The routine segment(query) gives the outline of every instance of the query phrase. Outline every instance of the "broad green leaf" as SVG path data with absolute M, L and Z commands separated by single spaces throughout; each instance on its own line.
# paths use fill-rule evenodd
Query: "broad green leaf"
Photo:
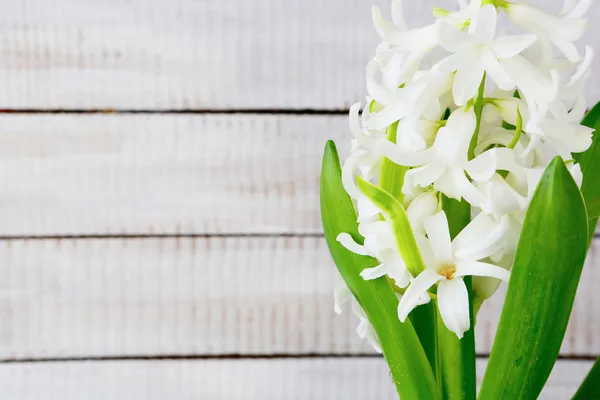
M 386 214 L 387 219 L 391 226 L 393 231 L 398 249 L 408 269 L 413 276 L 416 276 L 425 269 L 424 263 L 420 254 L 412 228 L 404 207 L 390 194 L 384 190 L 357 176 L 357 184 L 359 189 L 380 209 Z
M 572 400 L 581 400 L 600 399 L 600 358 L 598 358 L 594 364 L 592 368 L 583 382 L 574 396 Z
M 473 299 L 471 286 L 471 277 L 465 277 L 465 282 L 469 291 L 470 302 L 471 326 L 462 339 L 458 339 L 457 335 L 446 328 L 438 311 L 437 313 L 437 329 L 439 353 L 442 382 L 442 395 L 444 399 L 463 399 L 474 400 L 476 396 L 476 373 L 473 306 Z M 465 201 L 457 201 L 443 196 L 443 208 L 447 216 L 451 237 L 453 240 L 470 221 L 470 205 Z
M 426 355 L 410 322 L 400 323 L 397 314 L 398 299 L 392 287 L 385 277 L 366 282 L 360 275 L 363 270 L 377 265 L 377 261 L 372 258 L 357 255 L 345 249 L 336 239 L 340 233 L 345 232 L 351 235 L 355 240 L 360 241 L 358 230 L 356 213 L 351 199 L 343 189 L 340 163 L 334 143 L 330 140 L 326 146 L 322 166 L 320 192 L 322 221 L 327 244 L 333 259 L 343 279 L 369 318 L 380 341 L 382 350 L 398 392 L 402 399 L 437 399 L 439 396 L 433 372 L 428 362 Z
M 583 184 L 581 190 L 587 205 L 594 204 L 600 199 L 600 134 L 597 133 L 600 129 L 600 103 L 598 103 L 589 112 L 583 120 L 582 124 L 597 131 L 594 133 L 592 146 L 585 153 L 574 154 L 575 161 L 580 164 L 583 174 Z M 598 217 L 590 218 L 589 229 L 589 241 L 591 239 L 596 228 Z
M 557 358 L 571 312 L 587 249 L 587 217 L 584 202 L 576 183 L 560 158 L 556 157 L 546 170 L 535 192 L 526 215 L 496 336 L 480 392 L 480 399 L 537 399 Z

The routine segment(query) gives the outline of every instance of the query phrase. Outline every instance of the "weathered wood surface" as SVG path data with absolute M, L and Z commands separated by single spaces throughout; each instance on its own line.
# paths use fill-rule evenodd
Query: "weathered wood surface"
M 221 360 L 183 360 L 76 362 L 5 364 L 0 366 L 0 384 L 3 400 L 106 400 L 163 400 L 167 399 L 190 400 L 202 399 L 211 400 L 254 400 L 277 399 L 312 400 L 362 400 L 366 399 L 389 400 L 397 399 L 385 363 L 379 358 L 326 358 L 321 359 Z M 563 400 L 571 397 L 591 367 L 591 361 L 558 361 L 541 396 L 540 400 Z M 483 375 L 487 360 L 481 359 L 476 362 L 479 380 Z
M 4 1 L 0 20 L 0 108 L 21 109 L 295 109 L 342 109 L 366 95 L 364 70 L 379 41 L 371 22 L 370 4 L 379 4 L 388 16 L 390 0 L 255 0 L 251 1 L 141 0 L 62 0 L 50 2 L 43 0 Z M 413 28 L 433 19 L 431 12 L 433 5 L 454 8 L 455 0 L 406 1 L 406 16 Z M 600 42 L 600 26 L 591 22 L 584 41 L 597 47 Z M 592 100 L 600 100 L 600 83 L 595 74 L 587 90 Z M 561 0 L 539 1 L 547 9 L 560 9 Z M 600 8 L 596 7 L 589 16 L 593 22 L 600 14 Z
M 0 359 L 11 360 L 77 357 L 191 355 L 289 355 L 331 354 L 347 355 L 372 353 L 372 349 L 355 335 L 356 320 L 349 309 L 339 317 L 333 313 L 332 292 L 337 276 L 322 238 L 219 238 L 175 239 L 147 238 L 143 239 L 13 240 L 0 242 L 0 336 Z M 596 288 L 600 280 L 598 251 L 600 242 L 595 241 L 580 286 L 572 319 L 562 351 L 563 356 L 600 354 L 600 305 L 596 300 Z M 480 355 L 490 352 L 502 300 L 500 295 L 489 301 L 479 315 L 477 327 L 477 349 Z
M 319 174 L 322 152 L 327 139 L 336 139 L 342 158 L 347 154 L 350 138 L 346 116 L 234 115 L 123 115 L 119 114 L 47 115 L 0 114 L 0 236 L 129 235 L 166 234 L 312 234 L 322 232 L 318 196 Z
M 321 156 L 326 139 L 337 139 L 344 154 L 349 147 L 350 135 L 346 116 L 184 115 L 122 115 L 118 114 L 56 115 L 22 115 L 6 114 L 0 117 L 0 235 L 34 236 L 45 235 L 132 234 L 168 234 L 309 233 L 321 232 L 318 199 L 318 185 Z

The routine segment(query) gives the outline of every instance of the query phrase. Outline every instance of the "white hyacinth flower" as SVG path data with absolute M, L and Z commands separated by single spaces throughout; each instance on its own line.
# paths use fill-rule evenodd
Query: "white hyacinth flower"
M 513 90 L 516 86 L 498 60 L 512 58 L 521 53 L 536 41 L 536 36 L 532 34 L 517 35 L 496 37 L 497 18 L 498 18 L 496 9 L 492 4 L 488 4 L 479 9 L 466 33 L 453 26 L 445 25 L 440 34 L 441 45 L 446 51 L 454 53 L 439 62 L 433 69 L 445 74 L 457 71 L 454 79 L 453 94 L 456 105 L 463 106 L 469 100 L 475 97 L 485 72 L 502 90 Z
M 356 207 L 360 234 L 365 238 L 361 246 L 346 232 L 337 238 L 349 251 L 378 259 L 378 264 L 361 272 L 364 280 L 390 278 L 400 299 L 398 314 L 400 320 L 405 321 L 411 310 L 433 298 L 446 326 L 460 338 L 469 327 L 469 299 L 463 276 L 473 276 L 473 292 L 484 297 L 477 299 L 477 307 L 494 292 L 501 280 L 508 280 L 527 208 L 545 169 L 555 155 L 561 156 L 579 186 L 583 178 L 580 166 L 574 162 L 573 153 L 585 152 L 591 144 L 592 130 L 579 123 L 587 109 L 585 92 L 594 54 L 590 46 L 579 48 L 576 42 L 582 36 L 587 23 L 584 17 L 593 0 L 567 0 L 560 14 L 552 15 L 523 1 L 489 0 L 458 0 L 458 10 L 434 9 L 435 23 L 419 28 L 409 28 L 405 21 L 402 0 L 392 0 L 391 21 L 386 20 L 378 8 L 373 8 L 373 22 L 382 41 L 366 68 L 367 104 L 360 113 L 360 104 L 350 110 L 351 150 L 342 170 L 343 185 Z M 380 175 L 390 162 L 401 166 L 394 194 L 405 210 L 427 269 L 415 276 L 411 274 L 398 248 L 399 241 L 385 215 L 356 185 L 357 175 L 377 186 L 389 184 L 390 174 Z M 452 242 L 442 200 L 444 197 L 469 202 L 472 219 Z M 358 334 L 378 346 L 374 332 L 357 302 L 354 307 L 360 321 Z M 505 35 L 499 27 L 500 12 L 508 16 L 505 20 L 519 26 L 520 35 Z
M 469 295 L 465 284 L 462 278 L 467 275 L 476 276 L 491 277 L 507 281 L 509 277 L 509 272 L 501 267 L 477 261 L 484 256 L 474 257 L 458 257 L 464 245 L 468 246 L 472 244 L 461 241 L 460 236 L 451 244 L 448 222 L 444 211 L 428 218 L 425 223 L 428 239 L 421 240 L 420 249 L 427 268 L 417 276 L 400 300 L 398 308 L 399 319 L 404 323 L 410 311 L 418 305 L 422 296 L 437 282 L 437 294 L 440 313 L 445 325 L 460 338 L 470 326 L 469 307 Z M 484 235 L 488 232 L 474 232 Z

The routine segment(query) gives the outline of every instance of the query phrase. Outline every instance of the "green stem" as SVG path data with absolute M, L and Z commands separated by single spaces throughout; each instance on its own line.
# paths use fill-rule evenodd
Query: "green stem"
M 380 171 L 379 186 L 393 196 L 402 204 L 404 203 L 404 194 L 402 193 L 402 189 L 404 182 L 405 175 L 409 168 L 404 166 L 399 165 L 384 157 L 381 163 Z M 396 142 L 398 122 L 396 122 L 387 128 L 387 140 L 395 144 Z
M 437 350 L 437 345 L 435 320 L 436 310 L 432 301 L 431 303 L 418 307 L 410 313 L 410 319 L 435 375 L 438 375 L 435 368 L 438 364 L 436 360 Z M 404 166 L 399 165 L 384 157 L 381 164 L 380 173 L 379 186 L 397 199 L 399 203 L 404 203 L 404 195 L 402 191 L 405 175 L 409 168 Z M 396 144 L 398 121 L 387 128 L 387 140 Z
M 479 87 L 477 98 L 474 105 L 474 109 L 476 117 L 476 128 L 471 140 L 468 152 L 468 159 L 471 160 L 475 157 L 474 151 L 476 146 L 478 142 L 478 138 L 481 126 L 481 122 L 484 105 L 484 93 L 486 77 L 486 73 L 485 72 Z
M 409 318 L 425 352 L 428 360 L 436 377 L 441 377 L 437 369 L 441 365 L 437 360 L 438 350 L 437 346 L 438 344 L 436 338 L 437 337 L 436 316 L 437 312 L 434 301 L 430 302 L 430 303 L 417 307 L 410 313 Z
M 515 133 L 512 140 L 511 141 L 508 145 L 507 147 L 511 149 L 514 149 L 520 138 L 522 133 L 523 122 L 519 107 L 517 107 L 517 124 L 515 128 Z
M 441 372 L 441 390 L 443 399 L 454 399 L 475 400 L 476 393 L 475 349 L 474 330 L 473 301 L 472 297 L 471 278 L 467 276 L 464 280 L 469 293 L 469 309 L 471 325 L 470 329 L 464 334 L 463 338 L 459 340 L 456 334 L 446 328 L 437 311 L 437 318 L 438 361 Z M 447 215 L 451 237 L 455 238 L 470 221 L 470 206 L 465 200 L 460 202 L 443 196 L 443 208 Z M 438 385 L 440 384 L 440 377 L 437 377 Z

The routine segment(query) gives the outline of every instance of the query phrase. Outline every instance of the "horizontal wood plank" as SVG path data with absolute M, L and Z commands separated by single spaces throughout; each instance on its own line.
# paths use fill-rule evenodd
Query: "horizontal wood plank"
M 349 152 L 350 137 L 346 116 L 234 115 L 102 115 L 46 115 L 0 114 L 0 236 L 162 235 L 305 234 L 322 233 L 318 194 L 320 163 L 326 139 L 335 139 L 343 159 Z
M 221 400 L 254 400 L 277 399 L 312 400 L 332 400 L 397 399 L 387 368 L 383 360 L 378 358 L 339 358 L 333 359 L 232 360 L 160 361 L 65 362 L 35 364 L 0 364 L 0 383 L 3 400 L 78 400 L 84 398 L 88 400 L 162 400 L 167 399 L 190 400 L 194 399 Z M 571 397 L 591 367 L 591 361 L 558 361 L 540 397 L 541 400 L 563 400 Z M 488 360 L 477 360 L 478 385 Z
M 321 154 L 327 139 L 335 138 L 344 154 L 349 146 L 350 137 L 346 116 L 182 115 L 25 115 L 3 114 L 0 120 L 0 236 L 158 234 L 321 233 L 318 199 L 318 184 Z
M 342 109 L 365 96 L 365 67 L 379 40 L 371 23 L 370 4 L 379 4 L 388 15 L 390 0 L 255 0 L 207 1 L 185 0 L 56 0 L 50 5 L 46 0 L 25 0 L 5 3 L 0 20 L 0 108 L 21 109 L 323 109 Z M 455 7 L 454 0 L 420 0 L 406 2 L 406 16 L 413 28 L 432 19 L 432 6 Z M 600 47 L 600 25 L 590 24 L 584 42 Z M 595 74 L 587 90 L 592 100 L 600 100 L 600 82 Z M 546 8 L 559 9 L 562 0 L 539 1 Z M 590 15 L 592 21 L 600 15 L 600 9 L 596 6 Z
M 27 240 L 0 241 L 0 336 L 0 359 L 27 359 L 175 355 L 211 355 L 236 354 L 249 355 L 372 354 L 372 349 L 357 338 L 355 331 L 357 321 L 348 308 L 341 316 L 334 315 L 332 291 L 338 277 L 322 238 L 236 238 L 150 239 Z M 600 308 L 595 289 L 600 282 L 599 241 L 595 241 L 581 281 L 573 315 L 562 350 L 563 355 L 594 355 L 600 353 Z M 489 301 L 479 315 L 477 323 L 477 351 L 482 355 L 490 352 L 502 300 L 500 293 Z

